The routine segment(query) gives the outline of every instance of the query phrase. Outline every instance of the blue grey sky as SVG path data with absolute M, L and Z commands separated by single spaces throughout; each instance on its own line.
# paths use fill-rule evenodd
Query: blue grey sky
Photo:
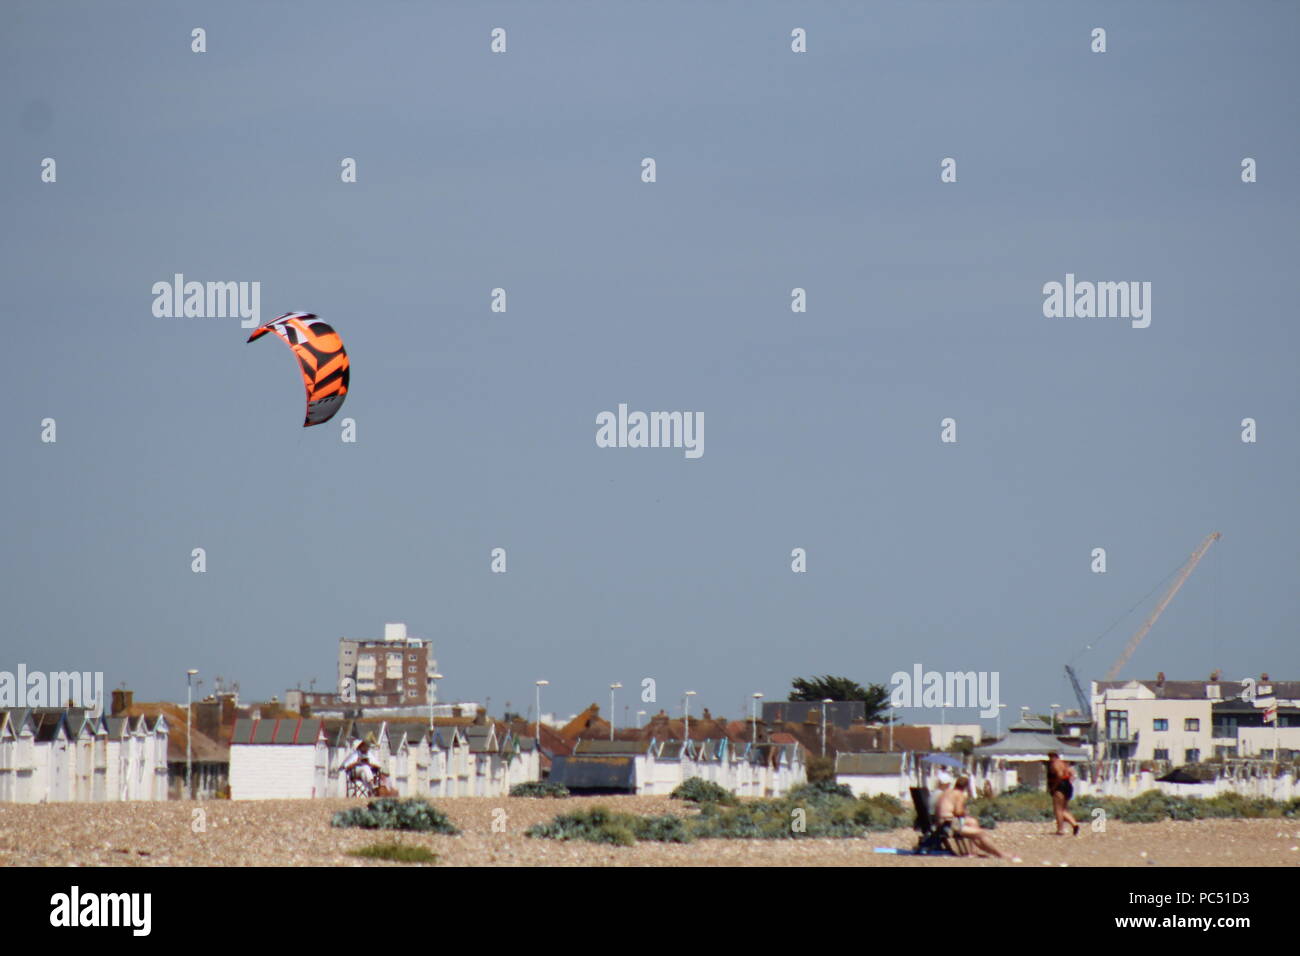
M 101 670 L 145 699 L 183 698 L 185 668 L 238 681 L 246 698 L 332 680 L 339 637 L 376 638 L 390 619 L 435 642 L 445 697 L 530 709 L 535 679 L 550 680 L 543 709 L 569 714 L 624 684 L 618 708 L 679 711 L 684 689 L 716 713 L 739 718 L 753 690 L 783 698 L 793 676 L 830 672 L 877 683 L 910 668 L 998 671 L 1009 708 L 1073 703 L 1061 667 L 1176 568 L 1210 530 L 1224 534 L 1124 671 L 1124 676 L 1298 676 L 1297 379 L 1297 6 L 1287 3 L 695 2 L 98 4 L 18 0 L 0 8 L 0 269 L 5 291 L 2 668 Z M 262 316 L 314 311 L 341 332 L 352 360 L 352 391 L 335 421 L 304 430 L 302 382 L 280 343 L 247 343 L 237 318 L 154 318 L 150 287 L 179 273 L 198 281 L 260 281 Z M 706 453 L 596 447 L 594 416 L 617 407 L 703 412 Z M 1151 281 L 1153 322 L 1044 318 L 1042 285 L 1065 278 Z M 1100 678 L 1155 597 L 1076 662 L 1084 678 Z M 630 687 L 655 677 L 658 702 L 633 704 Z M 489 53 L 491 28 L 507 29 L 508 53 Z M 493 547 L 507 548 L 508 573 L 489 572 Z M 491 288 L 507 289 L 508 313 L 489 311 Z M 1092 548 L 1108 549 L 1108 573 L 1090 572 Z M 957 419 L 957 444 L 939 442 L 942 418 Z M 358 160 L 358 183 L 340 182 L 342 158 Z M 940 183 L 942 158 L 958 160 L 958 182 Z M 792 28 L 807 29 L 808 53 L 790 52 Z M 791 313 L 791 288 L 807 289 L 808 312 Z M 1242 157 L 1257 159 L 1259 182 L 1241 182 Z M 1240 441 L 1242 418 L 1258 420 L 1258 443 Z M 1107 29 L 1107 53 L 1089 51 L 1092 28 Z M 192 28 L 207 29 L 207 53 L 190 52 Z M 808 572 L 791 573 L 793 547 L 807 549 Z M 43 418 L 57 419 L 57 443 L 39 441 Z M 343 417 L 356 419 L 357 443 L 339 441 Z M 57 183 L 40 181 L 42 158 L 57 160 Z M 207 549 L 207 572 L 190 572 L 194 547 Z M 645 156 L 656 158 L 658 182 L 640 181 Z

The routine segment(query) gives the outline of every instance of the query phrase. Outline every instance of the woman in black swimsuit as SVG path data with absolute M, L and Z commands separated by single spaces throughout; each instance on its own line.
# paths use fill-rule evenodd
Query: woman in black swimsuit
M 1073 827 L 1073 836 L 1079 834 L 1079 824 L 1066 807 L 1073 794 L 1073 787 L 1071 781 L 1074 772 L 1059 756 L 1056 751 L 1048 753 L 1047 772 L 1047 788 L 1052 801 L 1057 827 L 1056 835 L 1065 835 L 1064 828 L 1067 822 Z

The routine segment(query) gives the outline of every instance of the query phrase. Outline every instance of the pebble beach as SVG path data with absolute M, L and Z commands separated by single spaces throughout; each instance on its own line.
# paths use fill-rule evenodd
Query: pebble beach
M 329 823 L 334 812 L 363 803 L 356 800 L 0 805 L 0 866 L 415 866 L 350 857 L 347 851 L 393 839 L 437 853 L 437 866 L 728 866 L 1019 867 L 1300 866 L 1300 819 L 1214 820 L 1144 824 L 1108 823 L 1105 832 L 1093 832 L 1086 824 L 1078 837 L 1053 837 L 1051 823 L 1003 823 L 988 834 L 996 847 L 1019 861 L 974 858 L 916 857 L 878 853 L 876 848 L 911 848 L 916 834 L 907 829 L 873 833 L 859 839 L 702 840 L 682 845 L 644 842 L 628 847 L 527 838 L 523 831 L 560 813 L 597 805 L 643 815 L 696 813 L 694 805 L 662 797 L 620 797 L 551 799 L 451 797 L 432 801 L 463 831 L 459 836 L 332 828 Z

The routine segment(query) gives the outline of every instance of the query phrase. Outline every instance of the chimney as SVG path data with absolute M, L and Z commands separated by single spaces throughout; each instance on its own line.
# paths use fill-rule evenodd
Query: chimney
M 199 701 L 194 703 L 194 726 L 196 730 L 214 740 L 220 740 L 221 714 L 221 703 L 217 701 Z
M 1218 682 L 1221 678 L 1221 673 L 1220 669 L 1215 668 L 1209 676 L 1209 680 L 1213 682 Z
M 112 693 L 112 711 L 110 716 L 120 716 L 126 712 L 132 705 L 133 701 L 133 691 L 120 689 L 115 689 Z
M 1267 672 L 1262 672 L 1260 678 L 1261 681 L 1267 681 L 1270 679 Z
M 1163 688 L 1166 680 L 1165 672 L 1161 671 L 1157 673 L 1156 682 L 1157 688 Z

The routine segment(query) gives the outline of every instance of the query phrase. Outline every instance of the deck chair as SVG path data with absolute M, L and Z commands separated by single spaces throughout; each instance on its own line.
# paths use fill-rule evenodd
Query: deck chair
M 935 823 L 929 808 L 929 790 L 924 787 L 911 787 L 910 791 L 915 809 L 916 817 L 913 827 L 921 835 L 914 853 L 918 855 L 967 855 L 968 849 L 966 841 L 952 833 L 950 822 Z

